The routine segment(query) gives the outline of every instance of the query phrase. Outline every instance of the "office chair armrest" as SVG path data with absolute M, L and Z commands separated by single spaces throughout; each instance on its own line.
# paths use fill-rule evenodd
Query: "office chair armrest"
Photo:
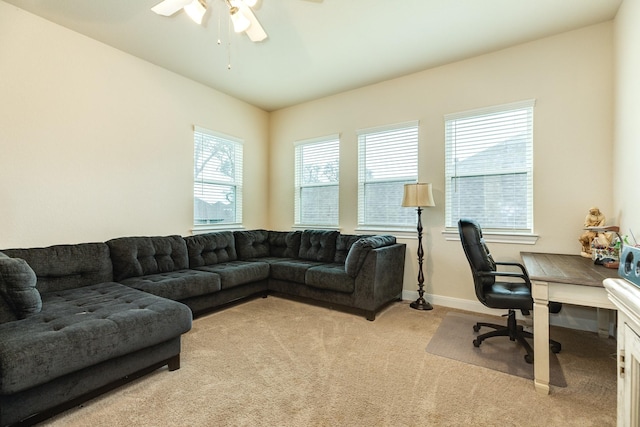
M 524 266 L 520 263 L 510 262 L 495 262 L 496 265 L 509 266 L 517 267 L 521 270 L 523 275 L 527 275 L 527 273 Z
M 477 272 L 478 276 L 488 276 L 499 277 L 518 278 L 522 280 L 528 284 L 530 283 L 530 281 L 527 275 L 515 272 L 505 272 L 489 271 L 487 272 Z

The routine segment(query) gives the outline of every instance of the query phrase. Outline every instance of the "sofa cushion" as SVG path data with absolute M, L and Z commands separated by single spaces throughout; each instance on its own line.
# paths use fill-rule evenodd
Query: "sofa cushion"
M 191 328 L 191 313 L 188 307 L 179 303 L 158 297 L 115 283 L 104 283 L 96 285 L 42 295 L 43 303 L 42 311 L 25 319 L 0 325 L 0 394 L 9 394 L 25 390 L 83 368 L 169 340 L 186 332 Z
M 34 271 L 37 277 L 37 288 L 42 293 L 69 289 L 106 282 L 113 281 L 113 270 L 108 247 L 105 243 L 82 243 L 70 245 L 56 245 L 42 248 L 14 249 L 2 250 L 9 257 L 24 259 Z
M 236 231 L 234 234 L 236 241 L 236 251 L 240 260 L 244 260 L 262 257 L 270 255 L 269 246 L 269 232 L 265 230 L 253 230 L 249 231 Z
M 136 289 L 155 295 L 177 301 L 183 300 L 187 298 L 218 292 L 221 288 L 221 281 L 219 275 L 209 272 L 189 269 L 181 270 L 136 277 L 132 277 L 122 280 L 121 283 Z
M 299 253 L 302 233 L 301 231 L 280 232 L 281 231 L 269 231 L 269 242 L 270 256 L 274 257 L 289 258 L 297 258 Z
M 302 232 L 299 254 L 299 258 L 309 260 L 324 262 L 332 262 L 334 258 L 336 249 L 336 241 L 339 234 L 339 231 L 323 230 L 306 230 Z
M 316 288 L 329 290 L 348 293 L 352 293 L 355 288 L 355 279 L 346 274 L 344 267 L 344 264 L 332 263 L 309 268 L 306 272 L 305 279 L 305 283 L 309 286 Z
M 358 240 L 362 237 L 366 237 L 367 236 L 341 234 L 337 237 L 336 244 L 336 252 L 334 258 L 334 263 L 340 263 L 344 264 L 348 253 L 352 245 Z
M 270 268 L 268 263 L 257 261 L 234 261 L 230 262 L 200 267 L 197 270 L 209 272 L 219 275 L 220 279 L 221 289 L 226 289 L 244 284 L 267 279 L 269 276 Z
M 189 268 L 189 262 L 186 243 L 181 236 L 174 235 L 161 237 L 125 237 L 113 239 L 106 242 L 111 251 L 114 280 L 120 282 L 125 278 L 170 272 Z
M 270 277 L 273 279 L 282 280 L 304 284 L 306 272 L 309 268 L 321 265 L 323 264 L 321 262 L 297 259 L 287 260 L 286 259 L 279 262 L 271 263 L 271 272 Z
M 187 246 L 189 261 L 189 268 L 194 268 L 214 264 L 237 260 L 237 256 L 233 232 L 229 231 L 224 231 L 220 232 L 210 233 L 205 234 L 190 236 L 184 238 Z
M 40 311 L 42 306 L 40 294 L 36 288 L 36 283 L 37 279 L 35 273 L 23 259 L 8 257 L 0 252 L 0 299 L 4 302 L 0 309 L 0 323 L 13 320 L 25 318 Z
M 395 237 L 390 235 L 381 235 L 379 236 L 371 236 L 360 239 L 354 243 L 353 243 L 345 261 L 345 270 L 348 275 L 352 277 L 356 277 L 361 267 L 364 263 L 366 257 L 371 250 L 381 247 L 391 245 L 396 243 Z

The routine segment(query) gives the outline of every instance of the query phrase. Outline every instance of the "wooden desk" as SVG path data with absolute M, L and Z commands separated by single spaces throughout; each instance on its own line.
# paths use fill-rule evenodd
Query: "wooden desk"
M 617 270 L 594 264 L 592 260 L 578 255 L 569 255 L 521 252 L 522 260 L 531 280 L 534 303 L 534 382 L 536 390 L 543 394 L 549 394 L 549 318 L 548 301 L 554 301 L 570 304 L 615 310 L 615 306 L 608 298 L 607 293 L 603 285 L 603 280 L 607 278 L 618 277 Z M 606 316 L 598 311 L 599 332 L 600 336 L 608 336 L 608 311 Z

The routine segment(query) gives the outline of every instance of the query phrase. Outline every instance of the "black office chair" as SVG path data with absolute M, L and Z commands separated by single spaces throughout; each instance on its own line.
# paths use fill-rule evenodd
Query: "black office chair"
M 532 364 L 534 357 L 532 348 L 525 338 L 534 338 L 531 333 L 523 330 L 523 326 L 517 324 L 515 310 L 519 310 L 526 316 L 533 308 L 533 300 L 531 292 L 531 284 L 524 266 L 518 263 L 500 262 L 494 261 L 483 239 L 481 227 L 476 221 L 468 219 L 460 219 L 458 223 L 458 229 L 463 248 L 470 265 L 474 281 L 476 297 L 487 307 L 501 309 L 508 309 L 508 317 L 507 326 L 480 322 L 473 326 L 474 331 L 478 332 L 481 327 L 489 327 L 495 329 L 479 336 L 472 342 L 478 348 L 485 339 L 496 336 L 508 336 L 511 341 L 517 340 L 526 350 L 525 361 Z M 549 339 L 551 350 L 555 353 L 561 352 L 561 343 Z M 520 272 L 497 272 L 497 266 L 512 267 L 517 267 Z M 561 304 L 549 302 L 549 311 L 556 313 L 561 309 Z

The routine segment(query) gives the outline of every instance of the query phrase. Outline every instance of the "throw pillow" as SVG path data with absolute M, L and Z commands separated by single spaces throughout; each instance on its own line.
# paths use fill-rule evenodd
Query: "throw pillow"
M 359 239 L 352 245 L 345 260 L 345 272 L 350 276 L 355 278 L 363 264 L 368 253 L 373 249 L 394 244 L 397 242 L 394 236 L 386 235 L 381 235 L 379 236 L 372 236 Z
M 0 253 L 0 295 L 11 309 L 14 313 L 17 319 L 23 319 L 33 314 L 40 312 L 42 305 L 42 301 L 36 286 L 37 279 L 35 273 L 23 259 L 6 257 L 8 256 Z

